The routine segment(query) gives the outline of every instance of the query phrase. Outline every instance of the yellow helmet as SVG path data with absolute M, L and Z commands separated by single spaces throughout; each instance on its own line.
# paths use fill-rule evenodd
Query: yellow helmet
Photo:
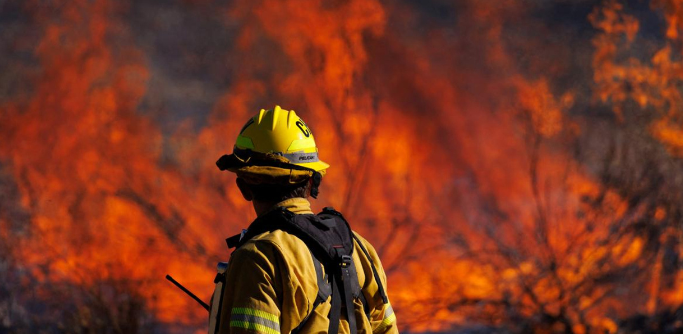
M 273 110 L 262 110 L 257 115 L 247 121 L 237 138 L 235 148 L 242 150 L 249 150 L 262 153 L 273 153 L 287 158 L 290 163 L 309 168 L 319 172 L 329 168 L 328 164 L 318 159 L 318 150 L 313 135 L 302 119 L 293 111 L 285 110 L 276 105 Z
M 329 165 L 318 158 L 318 152 L 313 135 L 303 120 L 293 111 L 284 110 L 277 106 L 271 110 L 261 110 L 259 114 L 249 119 L 240 131 L 233 149 L 233 154 L 222 156 L 216 163 L 221 170 L 228 170 L 236 173 L 242 178 L 251 183 L 300 183 L 312 177 L 316 188 Z

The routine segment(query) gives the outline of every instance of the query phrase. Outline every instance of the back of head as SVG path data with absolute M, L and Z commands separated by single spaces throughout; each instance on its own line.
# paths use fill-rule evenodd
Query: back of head
M 277 203 L 292 198 L 298 197 L 307 198 L 309 194 L 309 182 L 305 182 L 291 185 L 275 184 L 268 184 L 264 183 L 258 184 L 254 184 L 246 183 L 247 186 L 252 194 L 254 200 L 266 203 Z

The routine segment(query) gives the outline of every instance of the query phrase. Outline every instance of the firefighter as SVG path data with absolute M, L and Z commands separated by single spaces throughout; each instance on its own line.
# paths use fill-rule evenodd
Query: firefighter
M 220 263 L 215 281 L 216 285 L 210 309 L 209 333 L 338 333 L 361 334 L 397 333 L 396 318 L 386 293 L 386 277 L 378 256 L 371 244 L 351 230 L 343 215 L 331 208 L 326 208 L 317 215 L 312 212 L 308 197 L 316 198 L 321 180 L 329 165 L 318 158 L 318 151 L 311 130 L 296 113 L 276 107 L 271 110 L 262 110 L 245 124 L 238 135 L 232 154 L 223 156 L 216 162 L 220 169 L 237 173 L 236 183 L 245 200 L 252 202 L 258 218 L 241 233 L 227 239 L 228 245 L 235 248 L 228 263 Z

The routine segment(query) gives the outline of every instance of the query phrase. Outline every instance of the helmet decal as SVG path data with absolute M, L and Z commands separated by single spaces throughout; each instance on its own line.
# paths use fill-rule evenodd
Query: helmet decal
M 297 127 L 302 131 L 302 132 L 306 137 L 310 137 L 310 131 L 304 122 L 300 119 L 296 122 Z

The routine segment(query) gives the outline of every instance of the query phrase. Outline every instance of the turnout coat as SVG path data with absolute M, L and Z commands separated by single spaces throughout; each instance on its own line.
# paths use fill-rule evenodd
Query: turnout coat
M 224 275 L 224 287 L 213 295 L 209 333 L 250 334 L 254 333 L 273 334 L 296 332 L 303 333 L 328 333 L 331 296 L 317 306 L 315 302 L 319 294 L 318 274 L 317 269 L 308 247 L 300 238 L 279 229 L 262 233 L 252 237 L 233 252 Z M 379 258 L 371 244 L 354 232 L 353 264 L 364 300 L 355 299 L 353 304 L 358 334 L 398 334 L 395 315 L 386 295 L 382 296 L 375 277 L 379 278 L 382 286 L 386 292 L 386 277 Z M 293 198 L 277 204 L 275 208 L 287 210 L 295 214 L 312 215 L 309 202 L 303 198 Z M 342 312 L 338 333 L 351 334 L 346 315 Z

